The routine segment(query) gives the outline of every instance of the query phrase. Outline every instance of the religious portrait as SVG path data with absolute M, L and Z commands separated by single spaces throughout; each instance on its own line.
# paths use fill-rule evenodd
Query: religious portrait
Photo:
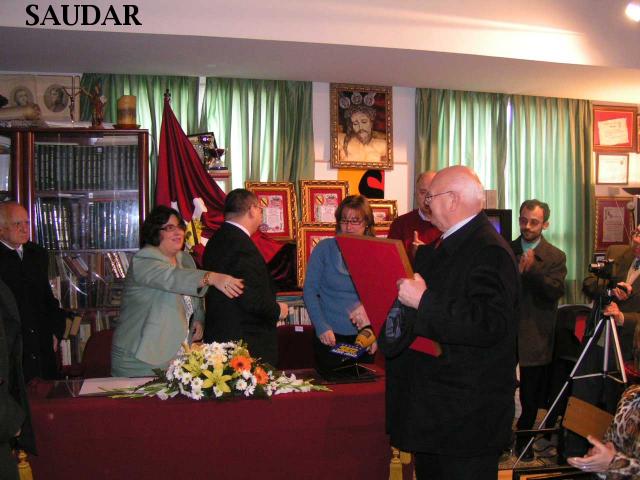
M 335 168 L 368 168 L 393 169 L 392 148 L 392 95 L 390 87 L 336 84 L 331 84 L 331 166 Z

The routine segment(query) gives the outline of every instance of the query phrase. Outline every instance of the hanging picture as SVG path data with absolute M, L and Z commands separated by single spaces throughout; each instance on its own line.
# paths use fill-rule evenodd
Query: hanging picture
M 397 200 L 373 199 L 369 199 L 368 201 L 370 205 L 373 212 L 374 222 L 376 226 L 385 222 L 392 222 L 397 216 Z
M 347 181 L 317 180 L 301 180 L 300 183 L 302 199 L 302 222 L 325 223 L 335 223 L 335 211 L 344 198 L 349 194 L 349 187 Z
M 629 106 L 593 106 L 593 149 L 597 152 L 630 152 L 635 150 L 636 146 L 636 120 L 637 108 Z
M 330 90 L 331 146 L 331 167 L 336 168 L 387 169 L 393 169 L 392 138 L 392 87 L 338 84 L 331 84 Z
M 287 182 L 252 182 L 246 181 L 245 188 L 253 192 L 258 198 L 259 205 L 262 209 L 263 215 L 263 223 L 260 229 L 275 239 L 288 241 L 294 240 L 296 235 L 297 211 L 297 205 L 294 187 L 293 183 Z
M 629 167 L 629 154 L 612 154 L 598 153 L 596 156 L 596 184 L 616 184 L 625 185 L 628 183 Z
M 606 251 L 609 246 L 614 245 L 621 245 L 629 243 L 629 233 L 633 228 L 633 218 L 632 211 L 627 208 L 628 203 L 631 201 L 631 197 L 596 197 L 595 228 L 595 246 L 594 251 L 599 252 Z
M 313 250 L 318 243 L 324 239 L 335 237 L 335 226 L 318 223 L 300 223 L 298 227 L 297 250 L 297 279 L 299 288 L 303 286 L 306 273 L 307 264 Z

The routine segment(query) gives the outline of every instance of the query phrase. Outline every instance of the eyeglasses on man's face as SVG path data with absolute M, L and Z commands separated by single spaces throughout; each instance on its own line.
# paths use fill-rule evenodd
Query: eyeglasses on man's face
M 433 199 L 436 197 L 447 194 L 452 193 L 454 192 L 452 191 L 447 191 L 443 192 L 435 194 L 427 194 L 424 198 L 424 202 L 426 205 L 430 205 Z
M 170 233 L 171 233 L 177 230 L 186 231 L 186 225 L 182 224 L 178 225 L 170 224 L 168 224 L 160 228 L 160 230 Z
M 352 225 L 356 226 L 361 225 L 364 221 L 364 219 L 359 218 L 355 218 L 347 219 L 344 218 L 340 219 L 340 224 L 345 225 Z

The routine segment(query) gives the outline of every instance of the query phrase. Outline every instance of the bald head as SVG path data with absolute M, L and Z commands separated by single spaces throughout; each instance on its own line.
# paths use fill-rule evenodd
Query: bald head
M 4 202 L 0 204 L 0 239 L 9 245 L 13 248 L 17 248 L 29 240 L 29 231 L 30 227 L 27 210 L 16 202 Z
M 425 215 L 428 220 L 431 216 L 430 208 L 425 203 L 425 198 L 430 188 L 431 183 L 436 174 L 436 171 L 425 171 L 420 174 L 417 178 L 415 188 L 415 193 L 416 203 L 421 212 Z
M 477 214 L 482 210 L 484 202 L 484 187 L 473 170 L 464 166 L 453 166 L 441 170 L 437 173 L 432 182 L 429 191 L 432 196 L 430 206 L 432 213 L 432 223 L 444 232 L 463 219 Z

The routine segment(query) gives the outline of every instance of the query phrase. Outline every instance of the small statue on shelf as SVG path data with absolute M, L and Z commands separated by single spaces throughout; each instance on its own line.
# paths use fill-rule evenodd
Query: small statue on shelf
M 106 97 L 102 93 L 101 83 L 96 83 L 91 91 L 87 91 L 86 89 L 82 89 L 84 93 L 88 96 L 91 102 L 92 106 L 92 128 L 103 128 L 104 112 L 104 106 L 106 103 Z

